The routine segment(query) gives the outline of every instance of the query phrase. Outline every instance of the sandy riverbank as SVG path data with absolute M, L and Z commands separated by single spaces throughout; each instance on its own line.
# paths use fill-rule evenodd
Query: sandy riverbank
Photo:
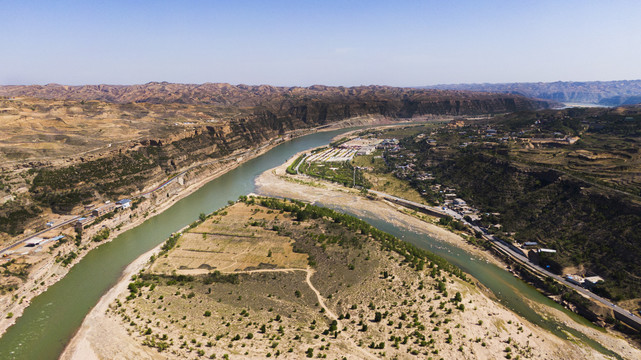
M 320 180 L 303 175 L 290 175 L 286 173 L 287 166 L 301 154 L 296 154 L 286 163 L 278 167 L 263 173 L 256 179 L 257 191 L 259 195 L 282 197 L 301 200 L 313 203 L 321 203 L 326 206 L 341 208 L 347 208 L 358 215 L 373 215 L 383 218 L 397 226 L 406 228 L 452 244 L 487 261 L 502 267 L 506 267 L 504 263 L 487 252 L 467 243 L 463 238 L 438 226 L 421 220 L 406 213 L 406 209 L 386 201 L 368 199 L 357 191 L 329 182 Z M 553 317 L 570 327 L 578 330 L 597 342 L 627 359 L 641 359 L 641 350 L 631 344 L 619 334 L 608 331 L 600 331 L 576 322 L 566 314 L 556 309 L 550 308 L 534 302 L 530 302 L 533 309 L 547 317 Z
M 237 160 L 220 163 L 209 172 L 200 175 L 189 184 L 168 198 L 162 198 L 159 203 L 148 201 L 146 205 L 140 206 L 139 214 L 149 211 L 151 215 L 149 217 L 137 216 L 125 222 L 118 228 L 112 230 L 110 236 L 104 241 L 99 243 L 88 241 L 86 250 L 78 251 L 78 257 L 73 260 L 70 265 L 65 267 L 54 261 L 54 254 L 43 260 L 22 285 L 19 289 L 10 294 L 15 300 L 7 298 L 6 304 L 0 308 L 0 337 L 17 321 L 34 298 L 46 291 L 48 287 L 61 280 L 75 264 L 82 260 L 86 254 L 100 245 L 111 241 L 122 233 L 139 225 L 151 217 L 161 213 L 172 206 L 177 202 L 196 191 L 209 182 L 246 162 L 267 152 L 283 142 L 272 139 L 256 147 L 236 154 Z M 320 128 L 294 130 L 285 134 L 287 140 L 317 132 L 331 131 L 343 128 L 365 125 L 382 124 L 380 125 L 395 123 L 391 119 L 380 117 L 368 116 L 348 119 Z M 148 185 L 141 193 L 154 189 L 162 183 Z M 199 164 L 195 164 L 191 169 L 198 169 Z M 12 317 L 7 317 L 8 313 L 13 313 Z
M 12 295 L 17 296 L 16 299 L 22 299 L 18 302 L 14 302 L 3 308 L 0 314 L 0 336 L 6 332 L 8 328 L 16 322 L 30 304 L 32 299 L 46 291 L 50 287 L 66 276 L 69 271 L 91 251 L 101 245 L 110 242 L 121 234 L 138 226 L 150 218 L 163 212 L 184 198 L 214 179 L 232 170 L 245 162 L 263 154 L 278 144 L 272 144 L 243 152 L 238 154 L 240 161 L 231 161 L 221 164 L 205 175 L 198 178 L 172 196 L 165 198 L 161 198 L 161 202 L 146 201 L 141 204 L 136 216 L 122 223 L 120 227 L 112 229 L 108 238 L 101 242 L 95 242 L 89 241 L 85 243 L 86 249 L 81 251 L 77 251 L 78 256 L 66 267 L 56 263 L 53 254 L 38 265 L 37 271 L 32 272 L 26 282 L 16 291 Z M 151 190 L 160 184 L 152 184 L 146 188 Z M 12 312 L 14 317 L 7 318 L 6 314 Z M 152 213 L 147 217 L 141 215 L 146 212 Z
M 371 200 L 364 196 L 357 190 L 349 188 L 330 182 L 321 180 L 304 175 L 286 175 L 287 166 L 302 153 L 294 155 L 287 163 L 261 174 L 256 181 L 257 193 L 261 195 L 298 199 L 313 203 L 321 203 L 325 206 L 339 208 L 348 208 L 358 216 L 374 216 L 383 218 L 397 226 L 406 228 L 454 245 L 501 267 L 506 266 L 490 254 L 468 243 L 458 235 L 440 227 L 404 213 L 405 208 L 384 200 Z
M 162 359 L 159 353 L 150 348 L 141 346 L 134 338 L 130 336 L 117 320 L 105 314 L 112 302 L 122 293 L 126 291 L 132 277 L 145 267 L 151 257 L 159 251 L 162 244 L 160 244 L 153 249 L 140 256 L 124 270 L 116 285 L 107 292 L 92 309 L 85 318 L 80 328 L 65 349 L 60 359 L 81 359 L 85 360 L 104 359 L 106 354 L 109 354 L 109 359 Z M 108 340 L 104 341 L 107 334 Z
M 564 341 L 544 330 L 528 322 L 493 300 L 481 290 L 462 283 L 457 286 L 474 305 L 461 320 L 463 324 L 461 333 L 471 339 L 484 339 L 483 345 L 474 346 L 473 355 L 469 354 L 461 358 L 482 358 L 501 357 L 507 344 L 504 340 L 510 338 L 513 346 L 526 344 L 531 349 L 530 357 L 540 359 L 564 358 L 573 359 L 607 359 L 603 355 L 584 345 Z M 147 359 L 176 358 L 167 352 L 163 354 L 142 345 L 140 336 L 128 333 L 119 316 L 113 316 L 107 311 L 109 307 L 117 298 L 126 296 L 128 284 L 132 275 L 144 268 L 154 251 L 150 251 L 140 257 L 126 269 L 117 285 L 104 295 L 85 319 L 80 329 L 62 355 L 61 359 Z M 334 188 L 328 183 L 323 183 L 323 188 L 305 186 L 288 181 L 277 175 L 287 167 L 282 165 L 277 171 L 271 170 L 264 173 L 257 179 L 258 191 L 263 194 L 278 195 L 285 192 L 291 199 L 301 194 L 301 200 L 313 201 L 320 191 L 327 197 L 332 198 L 335 205 L 345 207 L 348 203 L 350 210 L 387 216 L 401 226 L 406 226 L 446 241 L 463 241 L 458 236 L 436 226 L 432 227 L 420 220 L 402 213 L 390 204 L 380 201 L 371 201 L 346 189 Z M 623 349 L 625 341 L 603 334 L 612 349 L 629 359 L 636 359 L 640 353 Z M 476 323 L 481 319 L 491 326 L 481 326 Z M 289 355 L 283 354 L 283 358 L 295 358 L 296 354 Z M 324 197 L 322 203 L 328 203 Z M 351 358 L 358 358 L 346 353 Z M 452 355 L 459 354 L 454 350 Z M 303 188 L 309 190 L 302 193 Z M 517 330 L 520 325 L 523 329 Z M 424 311 L 428 312 L 427 306 Z

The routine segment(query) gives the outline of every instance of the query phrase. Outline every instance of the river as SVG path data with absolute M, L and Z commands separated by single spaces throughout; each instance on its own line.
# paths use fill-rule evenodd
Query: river
M 139 256 L 165 240 L 172 233 L 194 221 L 200 213 L 209 213 L 226 205 L 228 200 L 232 200 L 254 191 L 254 179 L 263 172 L 281 164 L 293 155 L 307 149 L 327 144 L 333 137 L 351 129 L 344 129 L 328 132 L 319 132 L 289 141 L 215 179 L 160 214 L 147 220 L 137 227 L 121 234 L 111 242 L 104 244 L 87 254 L 64 278 L 34 299 L 23 315 L 0 339 L 0 359 L 57 359 L 89 311 L 98 301 L 102 295 L 116 283 L 125 267 Z M 365 218 L 373 225 L 398 237 L 439 254 L 475 277 L 497 295 L 504 304 L 529 320 L 564 338 L 568 332 L 602 352 L 611 355 L 613 354 L 578 332 L 552 320 L 543 318 L 529 307 L 523 296 L 546 305 L 560 308 L 559 306 L 504 270 L 473 257 L 461 249 L 406 230 L 397 228 L 381 219 Z M 577 316 L 573 317 L 578 321 L 588 322 Z
M 502 304 L 525 318 L 532 323 L 536 324 L 563 339 L 571 341 L 579 340 L 600 352 L 618 359 L 622 359 L 619 355 L 611 351 L 582 333 L 550 317 L 545 317 L 532 310 L 529 300 L 562 311 L 575 321 L 584 325 L 595 327 L 590 321 L 568 310 L 540 293 L 537 289 L 517 278 L 505 270 L 447 242 L 437 240 L 407 229 L 398 227 L 373 214 L 360 218 L 377 228 L 415 245 L 428 250 L 444 258 L 478 280 L 492 291 Z M 336 210 L 347 213 L 351 213 L 349 208 L 337 208 Z

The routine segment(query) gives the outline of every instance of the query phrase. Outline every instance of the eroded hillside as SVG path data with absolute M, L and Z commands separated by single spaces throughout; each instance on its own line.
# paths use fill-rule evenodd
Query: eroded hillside
M 139 193 L 155 184 L 159 184 L 193 164 L 223 157 L 279 139 L 289 132 L 328 125 L 341 120 L 359 117 L 373 117 L 394 119 L 425 116 L 500 113 L 548 106 L 545 102 L 533 101 L 519 96 L 370 86 L 353 88 L 314 86 L 307 88 L 291 88 L 218 84 L 189 85 L 161 83 L 150 83 L 145 85 L 123 86 L 0 86 L 0 94 L 7 96 L 0 101 L 0 239 L 18 235 L 30 228 L 34 230 L 42 228 L 49 213 L 74 214 L 84 205 Z

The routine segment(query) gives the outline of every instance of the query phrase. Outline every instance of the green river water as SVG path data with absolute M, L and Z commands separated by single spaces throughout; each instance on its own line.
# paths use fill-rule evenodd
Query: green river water
M 181 200 L 164 212 L 147 220 L 139 226 L 123 233 L 111 242 L 104 244 L 89 253 L 61 280 L 35 299 L 13 326 L 0 339 L 0 359 L 57 359 L 89 311 L 98 301 L 117 281 L 125 267 L 139 256 L 165 240 L 172 233 L 196 220 L 200 213 L 209 213 L 226 205 L 228 201 L 254 191 L 254 180 L 259 174 L 284 162 L 297 152 L 326 144 L 335 136 L 350 129 L 344 129 L 328 132 L 316 133 L 289 141 L 213 180 L 195 192 Z M 379 228 L 414 244 L 437 253 L 472 275 L 496 294 L 502 303 L 530 321 L 543 327 L 563 338 L 575 337 L 605 354 L 617 356 L 582 334 L 552 320 L 545 319 L 531 309 L 522 297 L 556 308 L 562 308 L 504 270 L 473 257 L 461 249 L 392 225 L 384 220 L 372 216 L 364 219 Z M 589 323 L 584 319 L 572 314 L 574 319 L 582 323 Z M 348 209 L 338 209 L 348 213 Z

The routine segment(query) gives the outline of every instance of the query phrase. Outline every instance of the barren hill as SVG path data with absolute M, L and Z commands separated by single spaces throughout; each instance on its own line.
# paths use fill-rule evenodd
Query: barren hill
M 457 269 L 432 254 L 409 245 L 357 219 L 324 208 L 266 198 L 245 198 L 240 202 L 205 217 L 184 234 L 175 236 L 166 242 L 161 253 L 129 284 L 127 289 L 87 321 L 63 359 L 95 357 L 165 359 L 204 358 L 245 359 L 282 358 L 402 359 L 439 357 L 450 359 L 494 358 L 498 354 L 507 358 L 599 358 L 600 354 L 578 342 L 566 342 L 520 318 L 486 296 Z
M 103 197 L 127 196 L 183 170 L 196 163 L 222 157 L 275 140 L 291 131 L 328 125 L 341 120 L 359 117 L 375 117 L 392 119 L 434 115 L 459 115 L 492 114 L 550 107 L 548 103 L 515 95 L 479 93 L 372 86 L 347 88 L 315 85 L 307 88 L 214 84 L 208 83 L 199 85 L 160 83 L 127 86 L 105 85 L 67 86 L 62 85 L 28 86 L 0 86 L 0 177 L 0 240 L 3 232 L 16 236 L 43 211 L 52 210 L 59 213 L 70 213 L 82 205 Z
M 93 85 L 71 86 L 55 84 L 39 85 L 0 86 L 0 96 L 15 97 L 32 97 L 44 99 L 69 100 L 97 100 L 115 103 L 175 103 L 246 107 L 263 106 L 274 109 L 285 109 L 287 105 L 300 104 L 309 101 L 326 101 L 334 103 L 355 103 L 364 104 L 371 101 L 395 104 L 392 109 L 403 110 L 400 114 L 413 116 L 412 108 L 420 113 L 421 108 L 427 110 L 454 113 L 502 112 L 535 108 L 549 107 L 547 102 L 528 99 L 522 96 L 493 93 L 476 93 L 464 91 L 442 90 L 431 90 L 382 86 L 334 87 L 319 85 L 308 87 L 277 87 L 266 85 L 232 85 L 224 83 L 180 84 L 161 82 L 151 82 L 146 84 L 134 85 Z

